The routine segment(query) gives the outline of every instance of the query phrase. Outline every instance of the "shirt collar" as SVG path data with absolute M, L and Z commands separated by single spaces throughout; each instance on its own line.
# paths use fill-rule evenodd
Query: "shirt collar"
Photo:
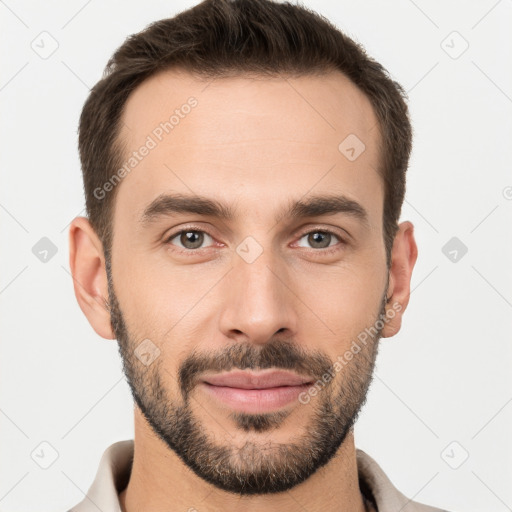
M 113 444 L 107 448 L 103 454 L 94 480 L 85 498 L 68 512 L 96 512 L 100 509 L 104 512 L 122 512 L 119 500 L 119 494 L 127 485 L 132 467 L 134 450 L 134 440 L 125 440 Z M 446 512 L 439 509 L 420 504 L 409 499 L 398 491 L 376 461 L 361 449 L 356 449 L 356 455 L 360 486 L 363 493 L 374 505 L 378 512 Z

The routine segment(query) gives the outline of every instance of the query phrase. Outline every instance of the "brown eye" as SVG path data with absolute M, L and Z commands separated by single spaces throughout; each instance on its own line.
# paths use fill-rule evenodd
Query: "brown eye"
M 168 239 L 168 243 L 172 243 L 173 245 L 177 245 L 183 249 L 192 250 L 201 248 L 201 247 L 207 238 L 212 239 L 210 235 L 202 231 L 196 230 L 182 230 L 174 235 Z M 172 241 L 176 239 L 180 243 L 174 244 Z
M 308 235 L 308 242 L 315 248 L 324 248 L 329 246 L 332 237 L 330 233 L 315 232 Z
M 333 233 L 326 231 L 317 230 L 304 234 L 300 239 L 306 239 L 307 247 L 315 249 L 321 249 L 329 247 L 337 243 L 342 241 L 340 237 Z M 305 246 L 300 244 L 299 245 L 303 247 Z

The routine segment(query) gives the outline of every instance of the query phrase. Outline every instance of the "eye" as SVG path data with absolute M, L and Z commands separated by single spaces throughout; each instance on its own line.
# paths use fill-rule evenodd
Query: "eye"
M 208 247 L 214 242 L 213 237 L 204 231 L 199 229 L 190 228 L 183 229 L 171 235 L 166 239 L 166 243 L 176 246 L 184 250 L 184 252 L 190 252 Z M 346 242 L 338 234 L 328 230 L 322 229 L 318 229 L 304 233 L 296 244 L 301 247 L 308 247 L 314 249 L 324 249 L 341 244 L 342 245 Z M 308 245 L 304 245 L 303 238 Z M 209 245 L 202 245 L 209 241 Z
M 189 250 L 200 249 L 205 241 L 205 237 L 213 241 L 212 237 L 204 231 L 191 229 L 185 229 L 187 230 L 182 230 L 172 235 L 168 238 L 166 242 L 175 245 L 184 249 Z M 175 244 L 171 241 L 176 239 L 179 243 Z
M 306 238 L 306 243 L 310 244 L 310 247 L 316 249 L 324 249 L 336 244 L 337 241 L 343 243 L 344 241 L 340 236 L 330 231 L 326 230 L 315 230 L 304 234 L 301 236 L 300 240 Z M 298 246 L 305 247 L 305 245 L 300 244 L 300 241 Z

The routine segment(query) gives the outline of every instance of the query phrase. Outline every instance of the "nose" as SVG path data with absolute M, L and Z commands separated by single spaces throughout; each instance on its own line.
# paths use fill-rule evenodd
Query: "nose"
M 246 341 L 256 344 L 262 345 L 268 342 L 277 334 L 286 334 L 287 337 L 295 334 L 297 327 L 297 299 L 293 293 L 293 287 L 283 262 L 269 250 L 265 250 L 256 260 L 250 263 L 235 254 L 233 261 L 233 267 L 224 283 L 222 311 L 220 317 L 220 329 L 225 336 L 238 341 Z

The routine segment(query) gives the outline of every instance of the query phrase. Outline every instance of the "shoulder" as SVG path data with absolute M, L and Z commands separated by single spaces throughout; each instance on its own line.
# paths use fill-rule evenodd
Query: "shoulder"
M 360 486 L 363 493 L 367 493 L 379 512 L 448 512 L 448 511 L 417 502 L 408 498 L 397 489 L 383 470 L 374 459 L 361 449 L 356 449 L 357 462 Z

